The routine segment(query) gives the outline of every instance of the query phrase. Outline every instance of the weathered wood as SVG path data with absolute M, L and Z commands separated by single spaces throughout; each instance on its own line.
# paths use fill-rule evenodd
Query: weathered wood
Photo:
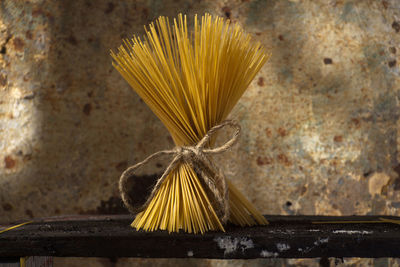
M 0 258 L 0 267 L 52 267 L 53 265 L 53 257 L 41 256 L 32 256 L 30 257 L 25 257 L 21 258 L 17 257 L 13 258 Z
M 34 222 L 0 234 L 0 257 L 40 256 L 113 257 L 187 258 L 186 257 L 223 259 L 242 258 L 269 258 L 273 257 L 284 258 L 331 257 L 400 257 L 400 225 L 392 223 L 339 223 L 317 224 L 311 223 L 317 221 L 376 221 L 380 218 L 399 219 L 394 217 L 378 216 L 329 217 L 315 216 L 266 216 L 271 224 L 267 226 L 248 227 L 243 228 L 230 225 L 226 227 L 227 232 L 208 232 L 203 235 L 198 235 L 183 233 L 169 233 L 164 231 L 150 232 L 136 231 L 130 227 L 132 217 L 123 215 L 114 216 L 84 216 L 49 218 Z
M 20 258 L 16 257 L 18 258 L 0 258 L 0 267 L 20 267 Z

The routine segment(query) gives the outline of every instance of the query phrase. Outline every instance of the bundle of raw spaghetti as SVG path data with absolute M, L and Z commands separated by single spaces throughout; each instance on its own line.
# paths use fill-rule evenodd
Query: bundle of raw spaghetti
M 111 52 L 114 66 L 163 123 L 170 133 L 176 145 L 174 149 L 155 153 L 142 162 L 127 169 L 120 178 L 120 189 L 123 201 L 130 211 L 137 214 L 131 226 L 148 231 L 160 229 L 172 232 L 182 229 L 190 233 L 204 232 L 210 230 L 224 230 L 223 224 L 228 220 L 242 226 L 268 223 L 265 219 L 223 175 L 210 159 L 211 154 L 222 153 L 235 143 L 240 131 L 239 125 L 232 121 L 224 121 L 268 57 L 260 43 L 253 43 L 249 35 L 244 33 L 239 24 L 231 24 L 229 20 L 207 14 L 202 16 L 200 25 L 196 15 L 192 30 L 188 30 L 186 17 L 180 14 L 171 26 L 167 17 L 160 17 L 146 29 L 146 36 L 142 39 L 135 37 L 131 40 L 124 40 L 124 44 L 119 48 L 117 53 Z M 157 183 L 144 203 L 133 203 L 126 191 L 126 183 L 132 177 L 135 170 L 153 158 L 165 154 L 173 154 L 173 160 Z M 236 131 L 234 137 L 220 148 L 213 148 L 216 132 L 226 126 L 233 127 Z

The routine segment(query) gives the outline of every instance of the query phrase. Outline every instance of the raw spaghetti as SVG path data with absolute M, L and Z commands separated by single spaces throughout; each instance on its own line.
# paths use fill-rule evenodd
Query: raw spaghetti
M 195 147 L 212 128 L 223 123 L 250 83 L 269 57 L 259 42 L 253 42 L 249 34 L 245 34 L 237 23 L 232 24 L 229 20 L 207 14 L 201 17 L 201 22 L 195 15 L 192 30 L 188 29 L 186 16 L 180 14 L 171 24 L 167 17 L 160 17 L 146 29 L 146 34 L 142 39 L 135 36 L 130 40 L 124 40 L 116 54 L 111 50 L 111 55 L 114 60 L 113 65 L 130 85 L 165 125 L 178 148 Z M 176 232 L 181 229 L 190 233 L 203 233 L 209 230 L 223 230 L 225 221 L 220 214 L 201 176 L 190 163 L 183 160 L 173 168 L 162 182 L 152 197 L 134 219 L 132 227 L 149 231 L 161 229 Z M 243 226 L 268 224 L 266 219 L 253 207 L 230 181 L 226 178 L 229 200 L 229 222 Z M 213 147 L 215 139 L 213 136 L 206 147 Z

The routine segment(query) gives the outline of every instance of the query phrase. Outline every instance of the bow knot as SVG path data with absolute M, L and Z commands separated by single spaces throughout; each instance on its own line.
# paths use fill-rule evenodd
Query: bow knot
M 156 194 L 162 183 L 175 168 L 179 164 L 183 161 L 189 164 L 203 181 L 207 188 L 205 188 L 210 198 L 212 198 L 214 203 L 213 207 L 222 222 L 226 222 L 229 216 L 229 200 L 225 177 L 221 171 L 217 168 L 207 156 L 207 154 L 219 154 L 224 152 L 233 146 L 237 141 L 240 134 L 240 125 L 233 121 L 228 120 L 211 128 L 197 144 L 193 146 L 178 146 L 171 150 L 165 150 L 157 152 L 151 155 L 144 160 L 126 169 L 120 177 L 119 188 L 123 202 L 130 212 L 136 213 L 145 209 Z M 152 159 L 162 155 L 173 155 L 175 156 L 162 175 L 157 181 L 145 203 L 141 206 L 133 203 L 127 192 L 127 187 L 128 179 L 132 177 L 134 172 L 140 167 L 144 165 Z M 209 142 L 211 137 L 219 130 L 226 126 L 236 128 L 232 138 L 222 145 L 214 148 L 204 148 Z
M 200 154 L 203 154 L 202 148 L 200 148 L 189 146 L 179 146 L 175 148 L 175 152 L 178 157 L 187 162 L 188 162 L 195 157 L 196 157 Z

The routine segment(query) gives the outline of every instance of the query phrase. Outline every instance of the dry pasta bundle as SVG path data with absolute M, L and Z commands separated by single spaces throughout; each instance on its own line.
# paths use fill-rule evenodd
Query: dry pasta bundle
M 224 224 L 228 221 L 241 226 L 264 225 L 267 221 L 210 160 L 210 155 L 224 152 L 235 143 L 240 132 L 240 126 L 233 121 L 226 121 L 227 117 L 255 76 L 268 59 L 266 52 L 259 42 L 252 42 L 250 36 L 244 33 L 240 26 L 222 18 L 205 14 L 200 20 L 195 16 L 192 30 L 188 30 L 187 17 L 180 14 L 171 26 L 168 18 L 160 16 L 155 22 L 150 24 L 143 39 L 135 36 L 130 40 L 124 40 L 116 54 L 112 50 L 113 65 L 163 123 L 170 133 L 176 146 L 174 149 L 157 152 L 140 163 L 127 169 L 122 175 L 120 181 L 120 189 L 122 198 L 129 211 L 137 214 L 131 226 L 139 230 L 152 231 L 160 229 L 175 232 L 182 230 L 191 233 L 203 233 L 210 230 L 224 230 Z M 126 184 L 138 167 L 161 155 L 173 155 L 173 160 L 157 183 L 144 203 L 133 203 L 126 190 Z M 232 127 L 235 131 L 233 138 L 220 147 L 214 147 L 216 133 L 225 127 Z

